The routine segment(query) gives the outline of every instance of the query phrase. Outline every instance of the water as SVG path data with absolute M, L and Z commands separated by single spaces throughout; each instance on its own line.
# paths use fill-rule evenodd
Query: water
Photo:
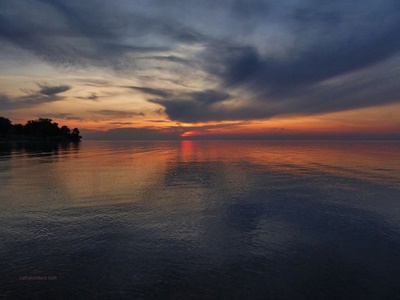
M 101 299 L 392 299 L 400 295 L 400 142 L 302 142 L 240 141 L 102 142 L 83 141 L 79 144 L 0 144 L 0 297 L 8 298 Z

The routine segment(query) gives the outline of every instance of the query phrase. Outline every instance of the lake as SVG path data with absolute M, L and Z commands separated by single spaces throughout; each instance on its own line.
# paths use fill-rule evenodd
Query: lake
M 400 142 L 380 141 L 351 142 L 347 141 L 83 141 L 77 144 L 0 143 L 0 298 L 53 299 L 392 299 L 400 294 Z

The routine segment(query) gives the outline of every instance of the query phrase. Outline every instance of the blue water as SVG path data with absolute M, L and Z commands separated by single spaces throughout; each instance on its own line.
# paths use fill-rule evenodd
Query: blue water
M 400 142 L 345 142 L 239 141 L 105 142 L 84 141 L 78 144 L 0 143 L 0 298 L 52 299 L 394 299 L 400 295 Z

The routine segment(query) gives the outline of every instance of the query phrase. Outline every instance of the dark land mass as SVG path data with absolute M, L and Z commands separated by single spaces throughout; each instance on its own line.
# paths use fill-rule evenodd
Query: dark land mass
M 8 119 L 4 117 L 0 117 L 0 141 L 41 141 L 64 142 L 76 142 L 81 140 L 82 136 L 81 137 L 78 127 L 71 130 L 65 125 L 59 127 L 58 123 L 52 121 L 52 119 L 46 118 L 42 118 L 27 121 L 25 125 L 19 124 L 14 124 Z

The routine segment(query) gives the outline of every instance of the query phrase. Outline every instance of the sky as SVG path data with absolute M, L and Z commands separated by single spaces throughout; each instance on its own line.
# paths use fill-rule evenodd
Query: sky
M 167 0 L 17 0 L 1 0 L 0 5 L 0 114 L 18 124 L 41 117 L 51 118 L 61 125 L 79 128 L 85 139 L 153 139 L 206 138 L 219 139 L 252 138 L 259 139 L 335 138 L 356 139 L 361 138 L 400 139 L 400 2 L 396 0 L 339 0 L 331 1 L 309 0 Z

